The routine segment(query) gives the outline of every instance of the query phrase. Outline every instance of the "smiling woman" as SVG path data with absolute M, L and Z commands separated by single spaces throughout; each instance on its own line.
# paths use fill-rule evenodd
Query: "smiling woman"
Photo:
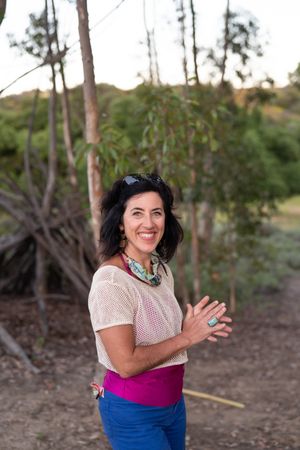
M 131 174 L 115 182 L 102 201 L 102 224 L 100 232 L 100 256 L 101 264 L 94 276 L 89 297 L 89 307 L 99 361 L 107 370 L 102 386 L 99 390 L 99 409 L 104 429 L 114 450 L 183 450 L 185 446 L 185 426 L 186 422 L 184 399 L 182 395 L 184 365 L 187 361 L 186 349 L 207 339 L 216 342 L 217 336 L 227 337 L 231 331 L 228 324 L 232 320 L 224 315 L 226 310 L 224 303 L 209 302 L 209 297 L 204 297 L 193 309 L 190 304 L 184 320 L 174 293 L 174 280 L 167 263 L 172 258 L 183 235 L 182 228 L 173 213 L 173 195 L 168 185 L 156 174 Z

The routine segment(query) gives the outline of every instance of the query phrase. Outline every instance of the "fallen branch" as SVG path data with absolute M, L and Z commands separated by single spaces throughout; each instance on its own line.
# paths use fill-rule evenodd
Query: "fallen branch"
M 7 352 L 21 359 L 24 364 L 32 373 L 36 374 L 40 373 L 40 371 L 37 367 L 32 364 L 25 352 L 22 348 L 12 336 L 6 331 L 4 327 L 0 324 L 0 341 L 3 345 Z
M 187 389 L 183 389 L 184 394 L 196 397 L 213 401 L 225 404 L 239 408 L 245 408 L 245 405 L 241 403 L 226 399 L 221 397 L 210 395 L 205 393 Z

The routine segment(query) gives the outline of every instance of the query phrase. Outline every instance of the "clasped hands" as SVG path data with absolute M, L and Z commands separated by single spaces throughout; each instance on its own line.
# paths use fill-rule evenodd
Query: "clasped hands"
M 231 318 L 225 315 L 227 309 L 225 303 L 220 303 L 216 301 L 209 303 L 209 296 L 205 296 L 200 300 L 198 304 L 193 307 L 189 303 L 187 306 L 187 312 L 183 322 L 182 332 L 190 341 L 192 345 L 207 339 L 212 342 L 217 342 L 217 337 L 222 337 L 227 338 L 232 331 L 232 328 L 226 324 L 233 322 Z M 218 323 L 212 327 L 208 325 L 208 321 L 214 317 L 218 318 Z

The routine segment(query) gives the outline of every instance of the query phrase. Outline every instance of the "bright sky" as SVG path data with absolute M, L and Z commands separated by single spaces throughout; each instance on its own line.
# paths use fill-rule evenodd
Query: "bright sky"
M 96 25 L 106 14 L 119 4 L 121 0 L 88 0 L 90 27 L 96 26 L 91 32 L 91 38 L 94 57 L 95 74 L 97 83 L 105 82 L 123 89 L 131 89 L 143 80 L 141 76 L 147 76 L 148 63 L 145 44 L 145 32 L 143 16 L 143 0 L 127 0 L 100 24 Z M 288 73 L 295 70 L 300 59 L 299 43 L 300 39 L 300 0 L 231 0 L 231 10 L 247 10 L 256 16 L 261 28 L 262 42 L 268 41 L 269 45 L 265 47 L 265 57 L 253 63 L 256 79 L 262 79 L 266 73 L 274 78 L 277 85 L 282 86 L 288 83 Z M 179 32 L 176 17 L 174 0 L 146 0 L 148 28 L 155 24 L 156 42 L 161 78 L 163 82 L 173 84 L 182 82 L 183 78 L 180 48 L 178 44 Z M 9 48 L 7 34 L 12 32 L 18 40 L 23 39 L 25 30 L 29 23 L 29 13 L 40 12 L 44 6 L 44 0 L 33 0 L 19 1 L 7 0 L 6 16 L 0 28 L 0 90 L 20 75 L 36 65 L 37 61 L 28 56 L 21 56 L 17 50 Z M 203 47 L 213 46 L 223 27 L 222 16 L 226 7 L 226 0 L 210 0 L 205 2 L 194 0 L 197 12 L 198 46 Z M 60 37 L 67 36 L 68 46 L 78 40 L 76 1 L 56 0 Z M 49 87 L 50 68 L 42 68 L 25 77 L 6 90 L 4 96 L 36 88 L 45 89 Z M 83 79 L 80 46 L 76 43 L 68 55 L 66 76 L 69 87 L 82 83 Z M 208 81 L 209 68 L 203 66 L 203 58 L 200 53 L 199 61 L 200 77 L 202 81 Z

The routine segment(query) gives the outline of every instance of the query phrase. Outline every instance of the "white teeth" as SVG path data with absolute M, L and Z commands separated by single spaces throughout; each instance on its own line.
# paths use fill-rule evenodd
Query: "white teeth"
M 153 237 L 154 235 L 154 233 L 148 234 L 144 233 L 139 235 L 143 238 L 148 238 L 148 239 Z

